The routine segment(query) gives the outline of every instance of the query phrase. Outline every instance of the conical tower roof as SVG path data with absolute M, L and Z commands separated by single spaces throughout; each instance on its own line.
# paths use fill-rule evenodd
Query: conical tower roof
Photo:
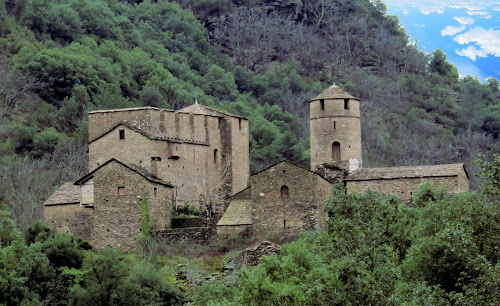
M 314 98 L 310 100 L 310 102 L 323 99 L 350 99 L 361 100 L 358 98 L 353 96 L 345 91 L 339 87 L 335 85 L 332 85 L 320 94 Z

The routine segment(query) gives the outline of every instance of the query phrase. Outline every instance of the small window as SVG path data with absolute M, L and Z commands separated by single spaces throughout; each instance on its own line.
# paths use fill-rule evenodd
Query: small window
M 220 117 L 218 119 L 218 128 L 221 129 L 222 127 L 223 119 L 224 118 Z
M 349 109 L 349 99 L 344 99 L 344 109 L 347 110 Z
M 334 126 L 333 124 L 335 130 L 336 128 L 336 121 L 334 121 Z
M 242 119 L 240 118 L 238 118 L 239 122 L 239 130 L 243 129 L 242 128 Z
M 326 110 L 325 109 L 325 106 L 324 99 L 321 99 L 320 102 L 320 106 L 322 111 Z
M 124 129 L 120 129 L 119 132 L 119 140 L 125 140 L 125 131 Z
M 118 195 L 120 196 L 124 196 L 125 194 L 125 187 L 118 187 Z
M 288 198 L 289 196 L 289 190 L 288 186 L 284 185 L 281 188 L 281 198 Z
M 218 160 L 218 151 L 219 150 L 215 149 L 214 150 L 213 156 L 214 164 L 217 164 Z
M 157 187 L 154 187 L 154 197 L 158 196 L 157 195 Z
M 340 143 L 338 142 L 334 142 L 332 145 L 332 160 L 340 160 L 341 158 Z
M 283 220 L 283 226 L 285 230 L 286 228 L 286 220 Z

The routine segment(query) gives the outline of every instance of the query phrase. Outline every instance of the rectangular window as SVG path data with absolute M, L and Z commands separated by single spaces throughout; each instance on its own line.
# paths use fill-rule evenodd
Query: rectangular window
M 320 106 L 322 111 L 326 110 L 325 109 L 325 106 L 324 101 L 322 98 L 320 101 Z
M 125 131 L 124 129 L 120 129 L 119 132 L 119 140 L 125 140 Z
M 344 109 L 347 110 L 349 109 L 349 99 L 344 99 Z
M 237 118 L 239 119 L 239 129 L 240 131 L 242 127 L 241 126 L 242 119 L 241 118 Z
M 125 187 L 118 187 L 118 195 L 120 196 L 124 196 L 125 194 Z

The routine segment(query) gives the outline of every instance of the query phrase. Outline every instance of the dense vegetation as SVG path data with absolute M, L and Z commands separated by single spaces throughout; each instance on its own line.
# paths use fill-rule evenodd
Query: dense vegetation
M 114 0 L 80 1 L 0 0 L 0 178 L 0 200 L 8 204 L 21 228 L 41 216 L 40 205 L 61 182 L 75 179 L 86 171 L 85 157 L 88 110 L 148 105 L 176 109 L 189 105 L 196 99 L 202 103 L 249 117 L 251 121 L 251 170 L 257 171 L 284 158 L 307 167 L 309 162 L 308 143 L 308 100 L 334 81 L 362 99 L 363 158 L 365 166 L 380 166 L 466 162 L 471 173 L 476 170 L 472 162 L 479 152 L 496 151 L 500 129 L 500 81 L 490 77 L 484 85 L 475 77 L 467 76 L 460 78 L 455 67 L 446 61 L 446 54 L 437 49 L 429 55 L 419 51 L 416 43 L 411 42 L 396 17 L 387 15 L 385 5 L 379 0 L 238 1 L 220 0 L 194 1 L 122 1 Z
M 147 252 L 144 242 L 151 238 L 146 229 L 135 254 L 124 255 L 110 248 L 96 251 L 86 242 L 62 233 L 53 233 L 44 225 L 38 222 L 32 224 L 21 235 L 6 211 L 0 211 L 0 305 L 36 305 L 40 304 L 63 305 L 178 305 L 190 301 L 195 305 L 327 305 L 338 304 L 403 305 L 498 305 L 500 301 L 500 206 L 499 199 L 500 156 L 495 156 L 492 162 L 481 160 L 481 174 L 487 181 L 482 191 L 448 196 L 444 187 L 437 189 L 427 182 L 414 192 L 411 206 L 394 197 L 371 192 L 347 195 L 340 185 L 336 187 L 326 206 L 326 230 L 305 233 L 297 240 L 282 246 L 280 255 L 264 256 L 256 267 L 240 269 L 239 273 L 223 277 L 200 275 L 202 269 L 195 265 L 181 274 L 192 285 L 187 287 L 168 259 L 172 257 L 172 245 L 164 246 L 163 252 L 154 242 Z M 228 257 L 212 257 L 211 265 L 218 265 Z M 193 245 L 185 244 L 181 247 L 185 253 Z M 186 266 L 189 262 L 182 259 L 180 266 Z M 144 218 L 143 226 L 147 228 L 148 218 Z M 239 253 L 232 251 L 231 258 L 237 257 Z M 229 240 L 223 242 L 228 246 Z

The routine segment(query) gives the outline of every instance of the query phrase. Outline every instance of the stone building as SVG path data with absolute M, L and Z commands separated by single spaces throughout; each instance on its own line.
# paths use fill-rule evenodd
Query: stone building
M 97 248 L 109 245 L 132 250 L 140 233 L 142 201 L 147 200 L 154 229 L 161 230 L 172 227 L 170 219 L 172 210 L 187 203 L 223 214 L 215 228 L 220 235 L 227 235 L 248 232 L 258 238 L 267 238 L 272 234 L 293 234 L 321 227 L 322 205 L 330 194 L 333 183 L 343 181 L 348 193 L 363 192 L 368 189 L 387 194 L 393 193 L 409 203 L 415 189 L 428 180 L 438 187 L 445 184 L 449 193 L 466 192 L 469 188 L 468 178 L 463 164 L 380 168 L 362 168 L 360 99 L 333 85 L 310 101 L 311 171 L 287 162 L 281 162 L 249 177 L 249 119 L 197 104 L 176 111 L 147 107 L 89 112 L 89 173 L 74 183 L 66 183 L 45 202 L 45 221 L 51 227 L 89 239 Z M 163 237 L 179 236 L 165 231 Z
M 283 161 L 251 176 L 249 180 L 249 187 L 231 198 L 229 206 L 217 225 L 217 233 L 225 235 L 240 233 L 251 229 L 253 236 L 268 239 L 270 235 L 277 233 L 295 234 L 301 231 L 317 229 L 320 225 L 321 206 L 331 193 L 332 184 L 318 174 L 288 162 Z
M 305 230 L 321 227 L 321 209 L 330 193 L 333 183 L 343 181 L 348 193 L 363 192 L 369 189 L 385 194 L 394 194 L 409 203 L 413 193 L 423 182 L 430 181 L 436 188 L 446 184 L 448 193 L 457 193 L 469 191 L 468 177 L 463 164 L 377 168 L 362 168 L 360 100 L 336 86 L 332 86 L 310 101 L 310 123 L 311 171 L 285 162 L 270 167 L 250 177 L 248 188 L 233 197 L 225 213 L 217 225 L 217 233 L 226 235 L 249 231 L 256 237 L 262 237 L 272 233 L 295 234 Z
M 147 200 L 154 229 L 160 230 L 171 227 L 171 210 L 189 203 L 203 210 L 207 209 L 221 213 L 224 208 L 224 199 L 246 188 L 249 175 L 249 150 L 248 119 L 216 110 L 199 104 L 194 104 L 178 111 L 174 111 L 150 107 L 95 111 L 89 113 L 89 173 L 74 183 L 66 183 L 45 202 L 45 221 L 51 227 L 89 239 L 97 248 L 109 245 L 129 250 L 135 246 L 142 218 L 141 200 Z M 216 206 L 206 206 L 210 203 Z

